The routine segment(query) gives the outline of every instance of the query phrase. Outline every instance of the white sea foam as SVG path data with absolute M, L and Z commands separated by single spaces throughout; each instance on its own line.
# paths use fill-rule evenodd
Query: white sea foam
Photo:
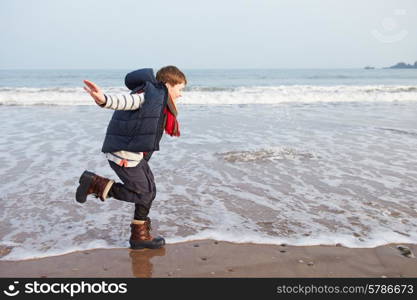
M 375 233 L 372 239 L 361 242 L 349 235 L 333 235 L 323 234 L 323 236 L 311 238 L 306 237 L 288 238 L 276 238 L 268 236 L 262 236 L 254 234 L 242 234 L 242 232 L 228 233 L 220 233 L 213 231 L 204 231 L 191 236 L 181 238 L 181 237 L 167 239 L 167 242 L 173 244 L 178 243 L 195 241 L 207 239 L 236 243 L 247 243 L 273 245 L 279 245 L 283 244 L 296 246 L 331 245 L 341 244 L 343 246 L 353 248 L 370 248 L 391 243 L 417 243 L 414 239 L 404 237 L 397 234 L 387 234 L 383 232 Z
M 329 86 L 297 85 L 283 85 L 281 86 L 268 86 L 225 88 L 207 88 L 193 87 L 184 92 L 180 103 L 187 104 L 211 105 L 250 104 L 306 103 L 329 102 L 362 102 L 367 101 L 374 102 L 417 101 L 417 88 L 413 86 L 364 85 L 358 86 L 347 85 Z M 0 89 L 0 105 L 94 105 L 94 103 L 81 87 L 77 88 L 62 88 L 58 87 L 50 88 L 12 88 L 4 87 Z M 121 94 L 129 92 L 126 88 L 122 87 L 104 88 L 105 93 Z
M 344 235 L 326 234 L 314 238 L 302 237 L 285 238 L 273 237 L 264 234 L 260 235 L 255 233 L 238 231 L 234 232 L 221 232 L 213 230 L 205 230 L 196 234 L 185 237 L 170 237 L 166 238 L 166 244 L 172 244 L 190 242 L 208 239 L 219 241 L 235 243 L 246 243 L 270 245 L 279 245 L 283 244 L 295 246 L 332 245 L 339 244 L 346 247 L 355 248 L 370 248 L 391 243 L 416 243 L 415 239 L 402 236 L 394 233 L 378 232 L 374 233 L 373 238 L 364 241 L 360 241 L 348 234 Z M 125 240 L 121 240 L 117 243 L 110 243 L 104 240 L 91 240 L 77 245 L 64 243 L 60 246 L 56 246 L 46 250 L 40 250 L 36 247 L 24 246 L 19 246 L 15 243 L 8 244 L 7 241 L 1 242 L 7 246 L 11 246 L 13 249 L 9 254 L 0 260 L 20 260 L 38 258 L 62 255 L 78 251 L 82 251 L 94 249 L 112 249 L 129 247 L 126 236 Z
M 43 250 L 38 250 L 37 248 L 29 247 L 15 247 L 3 260 L 21 260 L 46 257 L 62 255 L 78 251 L 88 250 L 93 249 L 104 248 L 108 249 L 113 248 L 127 247 L 127 244 L 119 247 L 113 246 L 103 240 L 94 240 L 87 243 L 80 245 L 66 244 L 59 247 L 55 247 L 47 251 Z

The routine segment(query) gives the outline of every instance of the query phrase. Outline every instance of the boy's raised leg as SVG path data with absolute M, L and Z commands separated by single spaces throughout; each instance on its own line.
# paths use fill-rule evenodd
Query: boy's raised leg
M 83 204 L 86 200 L 88 195 L 92 194 L 99 198 L 103 201 L 106 199 L 111 188 L 114 183 L 114 181 L 97 175 L 93 173 L 88 171 L 84 171 L 79 180 L 79 185 L 76 191 L 76 201 Z

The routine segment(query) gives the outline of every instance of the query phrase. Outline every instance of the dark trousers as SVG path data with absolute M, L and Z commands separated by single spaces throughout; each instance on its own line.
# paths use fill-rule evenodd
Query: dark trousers
M 153 201 L 156 195 L 156 189 L 153 174 L 146 160 L 142 159 L 140 163 L 135 167 L 122 167 L 111 161 L 109 161 L 110 166 L 115 172 L 123 183 L 115 183 L 110 190 L 108 195 L 118 200 L 135 203 L 134 219 L 141 220 L 146 220 Z

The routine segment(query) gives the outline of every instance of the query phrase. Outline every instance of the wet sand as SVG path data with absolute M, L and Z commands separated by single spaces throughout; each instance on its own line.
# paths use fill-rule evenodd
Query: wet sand
M 239 244 L 210 240 L 202 240 L 190 242 L 166 245 L 163 249 L 154 250 L 107 249 L 98 249 L 75 252 L 68 254 L 43 258 L 17 261 L 0 261 L 0 277 L 123 277 L 417 277 L 417 259 L 414 255 L 417 251 L 417 244 L 401 244 L 409 249 L 411 253 L 399 250 L 397 244 L 390 244 L 372 248 L 348 248 L 341 246 L 304 246 Z

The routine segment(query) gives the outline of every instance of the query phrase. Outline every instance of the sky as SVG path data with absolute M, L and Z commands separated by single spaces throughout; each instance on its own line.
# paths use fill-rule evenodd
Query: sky
M 133 66 L 159 67 L 170 64 L 189 69 L 212 68 L 362 68 L 367 65 L 378 67 L 390 66 L 398 62 L 414 63 L 417 59 L 417 0 L 332 0 L 173 0 L 169 1 L 149 0 L 0 0 L 0 69 L 127 69 Z

